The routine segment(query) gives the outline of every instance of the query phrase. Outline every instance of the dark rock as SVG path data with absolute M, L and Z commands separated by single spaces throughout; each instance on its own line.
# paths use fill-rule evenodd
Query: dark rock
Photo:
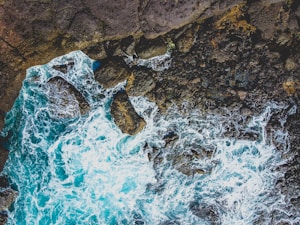
M 107 58 L 107 54 L 105 50 L 104 43 L 95 43 L 97 44 L 92 44 L 92 45 L 87 47 L 87 48 L 83 50 L 84 53 L 90 57 L 90 58 L 95 59 L 101 60 Z
M 197 174 L 205 174 L 209 172 L 202 168 L 196 167 L 193 166 L 193 160 L 199 158 L 200 158 L 204 157 L 196 152 L 193 153 L 195 154 L 186 154 L 174 155 L 172 165 L 173 163 L 173 167 L 182 173 L 188 176 L 191 176 Z
M 127 55 L 133 55 L 137 54 L 135 52 L 135 38 L 131 35 L 127 37 L 122 39 L 120 42 L 120 45 L 121 51 Z
M 169 105 L 176 104 L 181 111 L 188 111 L 185 103 L 189 102 L 189 110 L 199 109 L 204 113 L 220 113 L 224 107 L 230 111 L 235 110 L 241 112 L 241 117 L 236 118 L 239 126 L 247 122 L 251 116 L 262 112 L 266 102 L 275 101 L 289 104 L 293 100 L 299 109 L 300 82 L 299 75 L 300 56 L 299 52 L 300 44 L 299 24 L 300 18 L 300 6 L 298 1 L 269 0 L 261 1 L 241 1 L 237 0 L 205 1 L 151 1 L 147 0 L 126 2 L 68 0 L 64 1 L 24 1 L 15 0 L 0 2 L 0 128 L 2 128 L 4 115 L 11 108 L 25 75 L 25 69 L 32 65 L 42 64 L 57 56 L 75 49 L 82 49 L 92 57 L 103 60 L 103 67 L 96 74 L 96 79 L 105 87 L 111 87 L 120 82 L 127 80 L 126 92 L 130 95 L 142 95 L 148 97 L 157 104 L 165 114 Z M 283 157 L 290 158 L 289 162 L 281 168 L 285 175 L 277 184 L 280 193 L 284 193 L 291 204 L 291 211 L 295 216 L 299 215 L 299 144 L 299 110 L 295 115 L 288 118 L 287 127 L 291 141 L 290 146 L 290 153 L 284 153 Z M 111 111 L 116 123 L 124 133 L 134 134 L 144 128 L 145 122 L 135 111 L 125 92 L 118 92 L 113 101 Z M 121 59 L 124 55 L 133 55 L 137 52 L 140 58 L 151 57 L 165 52 L 166 46 L 164 42 L 169 39 L 174 41 L 177 48 L 172 50 L 172 61 L 169 70 L 154 72 L 149 69 L 136 66 L 128 68 Z M 207 155 L 197 152 L 198 146 L 185 153 L 169 155 L 172 166 L 187 175 L 208 172 L 199 168 L 192 168 L 192 161 L 198 157 L 210 157 L 212 151 L 208 151 Z M 219 212 L 217 206 L 198 203 L 190 207 L 195 215 L 207 221 L 211 219 L 218 225 Z M 80 114 L 89 109 L 82 96 L 77 95 L 73 87 L 63 81 L 53 80 L 51 84 L 65 90 L 79 102 Z M 237 130 L 233 124 L 229 124 L 225 136 L 257 141 L 257 133 Z M 160 150 L 153 150 L 153 154 L 149 157 L 154 163 L 154 168 L 165 160 Z M 166 148 L 174 147 L 178 136 L 171 134 L 165 136 Z M 64 73 L 68 70 L 68 65 L 54 68 Z M 268 126 L 268 132 L 278 125 L 273 120 Z M 7 150 L 0 150 L 6 154 L 0 157 L 5 162 Z M 264 217 L 260 217 L 257 223 L 264 223 Z M 274 212 L 274 217 L 279 218 L 282 214 Z M 148 38 L 157 38 L 152 41 Z
M 51 112 L 52 109 L 53 114 L 59 117 L 63 117 L 70 118 L 77 116 L 81 114 L 86 114 L 89 110 L 89 105 L 84 98 L 80 92 L 73 87 L 73 86 L 63 79 L 59 77 L 54 77 L 48 81 L 47 86 L 49 92 L 48 95 L 50 102 L 49 107 Z M 62 69 L 64 68 L 59 68 Z
M 175 132 L 171 131 L 169 132 L 163 136 L 163 139 L 166 143 L 166 145 L 170 145 L 174 144 L 175 141 L 178 140 L 179 137 Z
M 138 115 L 135 110 L 130 101 L 126 92 L 124 91 L 119 91 L 114 97 L 113 101 L 111 105 L 111 113 L 114 120 L 117 125 L 121 130 L 123 132 L 128 134 L 133 135 L 137 134 L 139 132 L 145 127 L 146 123 L 143 118 Z
M 190 202 L 190 209 L 193 213 L 193 214 L 206 221 L 210 224 L 213 225 L 217 225 L 221 224 L 221 222 L 218 208 L 214 205 L 209 204 L 205 203 L 192 202 L 191 204 Z
M 10 207 L 11 207 L 17 196 L 17 192 L 13 191 L 14 190 L 7 188 L 9 189 L 4 189 L 4 190 L 0 192 L 0 223 L 1 221 L 4 225 L 5 224 L 7 217 L 7 212 Z
M 172 220 L 167 220 L 169 221 L 165 221 L 159 224 L 160 225 L 180 225 L 180 223 L 176 221 Z
M 113 59 L 109 59 L 109 61 L 103 63 L 102 67 L 97 71 L 95 73 L 95 79 L 105 88 L 110 88 L 116 85 L 121 82 L 125 81 L 126 80 L 130 77 L 131 73 L 121 59 L 115 58 L 111 58 Z
M 137 56 L 143 59 L 146 59 L 161 55 L 165 54 L 167 50 L 167 46 L 161 38 L 158 38 L 150 40 L 143 38 L 141 38 L 139 42 L 136 44 L 135 49 Z
M 0 146 L 0 171 L 2 171 L 5 165 L 6 161 L 8 158 L 8 154 L 9 154 L 8 150 L 5 149 Z M 1 142 L 0 144 L 1 146 Z
M 9 182 L 7 177 L 5 176 L 0 176 L 0 188 L 8 188 L 9 186 Z
M 202 2 L 196 1 L 189 2 L 183 1 L 168 2 L 164 3 L 160 1 L 124 1 L 112 2 L 107 0 L 95 1 L 67 0 L 62 2 L 57 0 L 51 1 L 46 0 L 42 1 L 23 1 L 17 0 L 9 1 L 3 0 L 0 5 L 0 62 L 4 62 L 4 66 L 0 66 L 1 79 L 0 86 L 0 108 L 6 112 L 9 111 L 20 90 L 27 68 L 39 64 L 43 64 L 58 56 L 74 50 L 80 49 L 87 53 L 92 57 L 102 59 L 106 57 L 102 42 L 106 40 L 113 40 L 122 38 L 131 35 L 138 39 L 144 33 L 149 37 L 156 37 L 171 30 L 182 26 L 189 23 L 194 19 L 198 18 L 204 11 L 203 18 L 211 16 L 217 12 L 225 11 L 230 5 L 241 1 L 232 1 L 228 4 L 223 2 L 203 0 Z M 0 116 L 0 127 L 2 127 L 4 116 Z M 207 10 L 211 5 L 213 6 L 211 10 Z M 216 2 L 218 2 L 219 7 L 216 7 Z
M 134 69 L 132 74 L 131 74 L 127 80 L 126 91 L 129 95 L 134 96 L 145 96 L 151 92 L 155 87 L 156 85 L 153 75 L 156 73 L 148 70 L 136 69 Z
M 53 69 L 57 70 L 65 74 L 66 73 L 73 68 L 74 64 L 74 62 L 69 62 L 68 64 L 64 65 L 57 65 L 53 66 Z

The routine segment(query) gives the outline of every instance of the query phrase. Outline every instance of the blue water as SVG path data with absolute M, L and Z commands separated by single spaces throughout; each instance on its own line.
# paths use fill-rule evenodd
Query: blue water
M 99 67 L 100 63 L 91 59 L 79 50 L 57 58 L 45 65 L 29 68 L 20 93 L 11 111 L 7 115 L 5 128 L 0 134 L 9 138 L 8 146 L 10 153 L 3 173 L 8 175 L 11 183 L 18 192 L 18 196 L 9 214 L 8 224 L 32 225 L 55 224 L 59 225 L 86 224 L 158 224 L 226 224 L 271 224 L 273 220 L 271 216 L 272 210 L 276 209 L 284 211 L 286 203 L 282 194 L 275 192 L 275 182 L 283 175 L 275 168 L 284 162 L 280 155 L 289 150 L 288 135 L 284 130 L 285 117 L 282 121 L 282 127 L 274 132 L 272 138 L 265 130 L 271 115 L 288 109 L 285 105 L 269 103 L 264 111 L 243 126 L 236 124 L 237 132 L 241 130 L 254 134 L 257 138 L 250 140 L 226 138 L 224 134 L 231 123 L 244 118 L 240 114 L 232 112 L 222 115 L 213 115 L 203 116 L 201 112 L 195 111 L 186 115 L 180 113 L 174 106 L 167 115 L 161 115 L 155 104 L 142 97 L 132 97 L 131 100 L 136 110 L 147 122 L 146 126 L 139 134 L 132 136 L 122 133 L 110 116 L 110 106 L 114 93 L 123 88 L 126 83 L 121 83 L 115 87 L 105 90 L 94 79 L 93 71 Z M 89 112 L 82 113 L 76 96 L 68 91 L 69 84 L 79 91 L 89 105 Z M 176 134 L 178 138 L 167 146 L 163 137 L 171 133 Z M 48 82 L 55 77 L 63 78 L 68 84 Z M 66 74 L 53 68 L 60 65 L 68 65 Z M 280 143 L 281 149 L 276 149 L 274 142 Z M 292 114 L 296 108 L 291 108 L 288 113 Z M 187 175 L 186 171 L 199 171 Z M 288 221 L 288 217 L 282 217 L 283 221 Z M 295 224 L 300 221 L 289 221 Z

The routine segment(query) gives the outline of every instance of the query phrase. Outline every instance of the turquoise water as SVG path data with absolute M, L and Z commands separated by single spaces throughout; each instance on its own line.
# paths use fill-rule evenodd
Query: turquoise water
M 143 97 L 132 97 L 131 100 L 136 110 L 147 122 L 147 126 L 137 135 L 131 136 L 122 133 L 110 116 L 110 103 L 115 93 L 124 87 L 125 83 L 121 83 L 115 87 L 105 90 L 94 79 L 93 69 L 101 65 L 95 61 L 78 51 L 57 58 L 45 65 L 33 67 L 27 70 L 27 75 L 19 95 L 11 111 L 7 115 L 5 128 L 0 134 L 10 138 L 8 145 L 10 153 L 4 172 L 8 175 L 12 185 L 18 192 L 18 196 L 9 214 L 8 224 L 32 225 L 53 224 L 150 224 L 205 224 L 272 224 L 272 210 L 277 209 L 286 212 L 284 196 L 274 191 L 276 180 L 283 175 L 275 168 L 284 162 L 280 154 L 289 150 L 288 134 L 284 130 L 285 117 L 281 122 L 282 127 L 274 132 L 272 137 L 266 131 L 266 127 L 272 114 L 286 111 L 288 115 L 294 112 L 295 108 L 288 109 L 285 105 L 273 103 L 266 105 L 266 110 L 243 126 L 234 123 L 244 117 L 233 112 L 227 114 L 204 116 L 196 111 L 184 116 L 173 107 L 167 116 L 160 115 L 156 105 Z M 234 124 L 237 130 L 254 134 L 254 140 L 226 138 L 224 134 L 228 126 Z M 83 115 L 80 109 L 80 105 L 76 96 L 68 91 L 70 84 L 80 93 L 89 105 L 89 111 Z M 177 138 L 168 146 L 163 138 L 170 134 L 176 134 Z M 68 84 L 48 82 L 56 76 L 65 80 Z M 54 69 L 61 65 L 66 65 L 67 72 Z M 274 142 L 280 143 L 280 149 L 276 148 Z M 290 218 L 282 216 L 282 221 L 286 221 Z M 188 175 L 186 171 L 197 171 Z

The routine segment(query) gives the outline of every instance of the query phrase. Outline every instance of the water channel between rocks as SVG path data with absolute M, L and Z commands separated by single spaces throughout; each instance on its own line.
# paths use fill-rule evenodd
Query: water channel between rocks
M 269 101 L 261 114 L 254 117 L 243 126 L 236 123 L 237 131 L 251 134 L 252 139 L 233 139 L 225 136 L 226 127 L 244 116 L 231 112 L 227 115 L 203 115 L 196 110 L 184 115 L 180 114 L 175 106 L 167 113 L 161 115 L 156 104 L 143 97 L 129 97 L 136 111 L 146 122 L 144 129 L 135 135 L 124 134 L 115 124 L 110 112 L 110 105 L 115 94 L 124 88 L 125 83 L 120 83 L 113 88 L 105 89 L 94 79 L 93 68 L 97 63 L 78 50 L 57 58 L 47 64 L 29 68 L 20 94 L 6 118 L 6 125 L 1 134 L 11 140 L 6 144 L 10 152 L 4 171 L 18 195 L 16 200 L 8 215 L 8 224 L 150 224 L 225 224 L 273 224 L 277 222 L 299 224 L 300 219 L 290 217 L 284 195 L 275 190 L 276 180 L 283 176 L 276 168 L 285 162 L 280 155 L 290 150 L 288 135 L 284 128 L 287 116 L 295 113 L 296 108 Z M 285 112 L 280 121 L 281 126 L 270 135 L 266 130 L 271 115 Z M 71 86 L 87 101 L 83 108 L 77 100 L 76 95 L 66 90 Z M 56 70 L 60 65 L 66 65 L 67 71 Z M 63 85 L 61 79 L 68 83 Z

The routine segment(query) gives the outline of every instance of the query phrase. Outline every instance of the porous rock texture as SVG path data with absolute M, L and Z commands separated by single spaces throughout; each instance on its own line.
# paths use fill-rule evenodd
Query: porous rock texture
M 300 181 L 298 175 L 300 171 L 300 115 L 299 110 L 300 78 L 300 2 L 296 0 L 267 0 L 261 1 L 223 0 L 168 0 L 164 1 L 156 0 L 110 1 L 106 0 L 38 1 L 30 0 L 24 1 L 14 0 L 10 1 L 2 0 L 0 5 L 0 129 L 2 128 L 4 115 L 11 107 L 20 89 L 26 68 L 33 65 L 42 64 L 57 56 L 76 49 L 82 50 L 91 57 L 102 61 L 102 67 L 95 73 L 95 77 L 103 87 L 108 88 L 122 81 L 127 81 L 126 90 L 116 94 L 111 109 L 115 121 L 123 132 L 134 134 L 143 128 L 144 122 L 134 110 L 128 96 L 145 96 L 157 103 L 161 112 L 166 113 L 168 108 L 175 104 L 184 114 L 190 110 L 198 109 L 204 112 L 224 114 L 224 109 L 236 112 L 247 119 L 262 111 L 266 102 L 273 101 L 284 103 L 289 106 L 285 113 L 294 105 L 298 107 L 295 114 L 288 117 L 286 128 L 291 137 L 290 152 L 284 157 L 291 158 L 290 162 L 277 169 L 285 171 L 285 176 L 276 183 L 279 192 L 284 193 L 294 215 L 300 215 Z M 154 57 L 165 53 L 171 51 L 172 59 L 169 69 L 161 71 L 137 65 L 138 60 Z M 188 176 L 197 173 L 206 173 L 202 170 L 192 171 L 188 162 L 199 155 L 174 156 L 173 166 Z M 213 206 L 192 205 L 193 213 L 201 218 L 208 213 L 218 221 L 218 216 Z M 257 138 L 250 134 L 237 132 L 233 123 L 228 129 L 226 135 L 237 138 Z M 268 125 L 268 132 L 272 133 L 274 128 L 279 126 L 278 119 L 281 115 L 273 115 Z M 139 118 L 139 125 L 133 123 L 121 124 L 125 117 L 130 118 Z M 170 150 L 177 139 L 175 133 L 172 140 L 166 142 Z M 263 214 L 257 224 L 263 224 Z M 150 158 L 157 164 L 161 159 Z M 126 61 L 129 57 L 134 57 L 131 62 Z M 274 218 L 278 216 L 274 210 Z M 120 114 L 120 107 L 124 110 Z
M 138 115 L 135 111 L 128 97 L 127 93 L 123 91 L 118 91 L 120 92 L 116 93 L 113 101 L 111 105 L 111 113 L 114 119 L 116 124 L 123 132 L 128 134 L 133 135 L 139 132 L 144 128 L 146 123 L 143 118 Z
M 131 35 L 135 37 L 145 36 L 153 38 L 189 23 L 196 19 L 208 17 L 225 10 L 232 5 L 242 0 L 232 0 L 225 4 L 227 1 L 205 0 L 182 1 L 138 0 L 129 1 L 125 0 L 112 1 L 108 0 L 67 0 L 63 1 L 57 0 L 29 0 L 25 1 L 15 0 L 8 1 L 0 0 L 0 7 L 0 88 L 0 122 L 0 127 L 3 127 L 3 116 L 11 107 L 18 93 L 27 68 L 34 65 L 43 64 L 60 55 L 65 54 L 73 50 L 84 50 L 87 54 L 92 53 L 98 58 L 105 58 L 105 53 L 101 51 L 103 47 L 102 42 L 106 40 L 117 40 Z

